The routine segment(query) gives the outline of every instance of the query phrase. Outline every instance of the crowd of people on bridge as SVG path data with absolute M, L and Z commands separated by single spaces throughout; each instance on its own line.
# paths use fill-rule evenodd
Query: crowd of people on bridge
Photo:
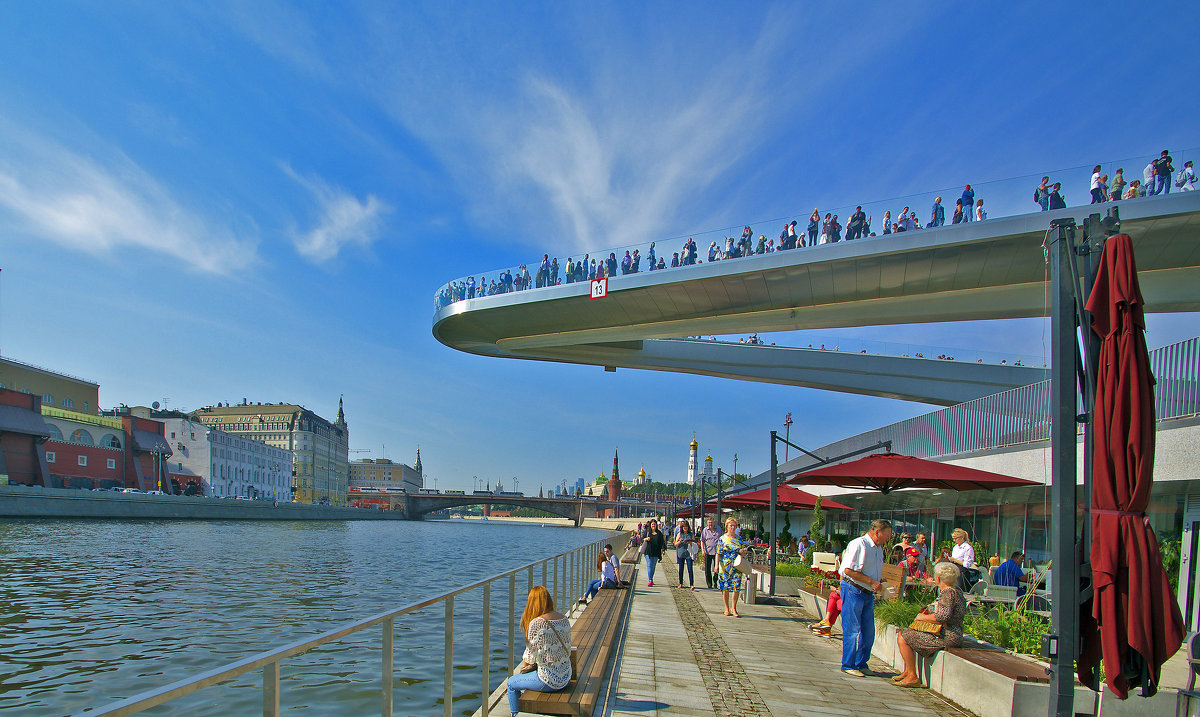
M 745 225 L 739 238 L 727 237 L 722 242 L 712 241 L 702 256 L 694 238 L 690 237 L 669 257 L 652 242 L 643 256 L 640 249 L 625 250 L 620 258 L 615 251 L 595 258 L 586 252 L 581 258 L 569 257 L 563 263 L 545 253 L 531 274 L 528 264 L 504 270 L 493 277 L 471 277 L 448 284 L 439 291 L 436 300 L 437 308 L 459 301 L 538 288 L 570 284 L 640 273 L 761 255 L 876 236 L 896 234 L 945 226 L 947 210 L 942 196 L 936 196 L 928 219 L 923 225 L 916 211 L 905 205 L 894 218 L 890 210 L 885 211 L 878 225 L 858 205 L 843 224 L 840 215 L 814 208 L 805 226 L 799 227 L 795 220 L 784 224 L 776 240 L 760 233 L 755 241 L 753 229 Z M 1171 193 L 1172 186 L 1184 192 L 1197 188 L 1193 163 L 1190 159 L 1176 172 L 1169 150 L 1165 150 L 1145 166 L 1142 180 L 1125 181 L 1123 168 L 1117 169 L 1111 179 L 1098 164 L 1092 173 L 1090 187 L 1091 203 L 1125 200 Z M 984 201 L 970 184 L 966 184 L 950 211 L 949 224 L 954 225 L 986 220 L 988 216 Z M 1033 200 L 1043 212 L 1067 207 L 1061 184 L 1045 175 L 1033 191 Z

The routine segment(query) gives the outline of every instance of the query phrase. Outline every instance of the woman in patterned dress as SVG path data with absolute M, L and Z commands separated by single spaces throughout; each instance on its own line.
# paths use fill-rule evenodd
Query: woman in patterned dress
M 736 606 L 741 585 L 742 575 L 734 566 L 735 559 L 747 549 L 749 543 L 740 539 L 736 533 L 738 523 L 735 518 L 731 517 L 725 521 L 725 532 L 718 541 L 718 587 L 722 592 L 723 601 L 725 609 L 724 615 L 729 616 L 739 617 Z
M 527 647 L 520 664 L 506 683 L 511 716 L 516 717 L 519 709 L 519 697 L 522 691 L 554 692 L 567 687 L 573 677 L 570 659 L 571 627 L 568 619 L 556 610 L 551 596 L 544 586 L 536 586 L 530 591 L 521 622 L 522 632 L 526 634 Z
M 941 634 L 932 634 L 909 628 L 900 629 L 897 639 L 897 645 L 905 663 L 905 671 L 891 679 L 899 686 L 920 688 L 922 684 L 916 668 L 916 654 L 929 658 L 943 648 L 960 646 L 963 639 L 962 625 L 966 612 L 966 602 L 962 591 L 957 586 L 960 575 L 959 567 L 950 562 L 940 562 L 934 569 L 934 576 L 940 592 L 937 600 L 925 608 L 915 620 L 942 624 Z

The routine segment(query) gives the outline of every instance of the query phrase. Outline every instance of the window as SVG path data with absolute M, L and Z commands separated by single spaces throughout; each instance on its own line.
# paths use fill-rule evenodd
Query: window
M 100 445 L 110 448 L 119 449 L 121 448 L 121 441 L 113 434 L 106 434 L 101 440 Z
M 55 424 L 51 423 L 47 423 L 47 427 L 50 434 L 50 440 L 63 441 L 63 436 L 59 428 Z
M 42 395 L 42 402 L 45 404 L 53 405 L 54 401 L 53 396 L 47 393 Z
M 74 401 L 70 398 L 63 398 L 62 403 L 63 407 L 70 409 L 70 408 L 74 408 Z
M 47 451 L 45 455 L 46 455 L 46 463 L 55 463 L 56 459 L 56 453 L 53 451 Z
M 110 459 L 107 459 L 107 468 L 110 469 L 115 469 L 116 467 L 116 460 L 112 458 L 108 458 Z
M 79 466 L 87 466 L 87 455 L 78 455 L 77 462 Z
M 77 429 L 70 435 L 70 442 L 89 446 L 94 445 L 94 440 L 90 433 L 84 429 Z
M 177 438 L 176 437 L 175 431 L 170 433 L 170 438 L 173 439 Z

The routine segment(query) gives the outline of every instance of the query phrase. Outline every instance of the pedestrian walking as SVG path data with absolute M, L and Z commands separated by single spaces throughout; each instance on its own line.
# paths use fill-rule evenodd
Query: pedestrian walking
M 1183 191 L 1195 191 L 1196 187 L 1196 178 L 1192 159 L 1185 162 L 1184 168 L 1180 172 L 1175 185 Z
M 648 524 L 644 553 L 647 566 L 647 586 L 652 588 L 656 567 L 666 548 L 666 539 L 663 533 L 659 528 L 658 520 L 651 519 Z
M 1114 201 L 1122 199 L 1127 183 L 1123 175 L 1123 168 L 1118 168 L 1114 174 L 1111 184 L 1110 199 Z
M 1093 170 L 1090 182 L 1091 204 L 1102 203 L 1106 200 L 1103 190 L 1102 184 L 1101 173 L 1102 168 L 1101 165 L 1096 165 Z
M 1041 211 L 1048 211 L 1050 189 L 1048 176 L 1044 176 L 1034 193 L 1034 200 L 1040 207 Z
M 1164 149 L 1161 153 L 1160 158 L 1154 161 L 1154 185 L 1152 190 L 1148 192 L 1148 196 L 1156 196 L 1160 194 L 1169 194 L 1171 189 L 1172 177 L 1174 172 L 1173 161 L 1168 151 Z
M 942 204 L 942 197 L 938 196 L 936 199 L 932 209 L 931 218 L 928 225 L 930 228 L 937 227 L 944 225 L 944 208 Z
M 707 587 L 711 590 L 714 586 L 714 575 L 713 570 L 718 551 L 718 542 L 721 534 L 715 529 L 715 520 L 709 516 L 700 535 L 700 550 L 703 557 L 703 565 Z
M 736 606 L 741 585 L 742 575 L 737 569 L 735 562 L 738 557 L 744 553 L 749 546 L 749 542 L 742 540 L 738 534 L 738 523 L 735 518 L 731 517 L 725 521 L 725 532 L 718 541 L 718 564 L 719 568 L 718 581 L 718 587 L 722 592 L 723 603 L 725 608 L 724 615 L 728 616 L 739 617 Z
M 876 594 L 882 591 L 882 569 L 885 557 L 883 547 L 891 538 L 892 528 L 890 521 L 876 518 L 870 525 L 866 533 L 850 542 L 845 551 L 840 572 L 841 576 L 843 651 L 841 669 L 844 673 L 858 677 L 864 677 L 875 636 L 874 605 Z
M 694 558 L 693 550 L 697 549 L 697 542 L 689 522 L 683 518 L 679 518 L 673 543 L 676 549 L 676 557 L 678 568 L 678 583 L 680 588 L 684 587 L 683 577 L 685 564 L 688 578 L 688 587 L 694 590 L 693 562 Z

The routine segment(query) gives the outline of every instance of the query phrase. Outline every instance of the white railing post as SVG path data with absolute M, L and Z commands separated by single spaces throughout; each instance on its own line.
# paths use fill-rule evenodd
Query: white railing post
M 489 581 L 483 586 L 482 633 L 482 653 L 481 666 L 482 680 L 481 704 L 480 717 L 488 717 L 489 712 L 490 686 L 490 677 L 489 673 L 490 659 L 490 610 L 491 582 Z
M 280 702 L 279 695 L 279 673 L 280 663 L 276 661 L 264 665 L 263 680 L 263 717 L 277 717 L 279 713 Z
M 453 616 L 454 596 L 448 596 L 445 601 L 444 636 L 444 717 L 453 717 L 453 626 L 454 620 Z
M 393 680 L 394 658 L 394 619 L 390 618 L 383 621 L 382 654 L 382 702 L 381 713 L 382 717 L 392 717 L 393 705 Z
M 514 638 L 515 629 L 514 625 L 515 621 L 515 590 L 516 582 L 515 573 L 509 575 L 509 614 L 507 630 L 508 634 L 507 657 L 507 673 L 511 675 L 515 669 Z

